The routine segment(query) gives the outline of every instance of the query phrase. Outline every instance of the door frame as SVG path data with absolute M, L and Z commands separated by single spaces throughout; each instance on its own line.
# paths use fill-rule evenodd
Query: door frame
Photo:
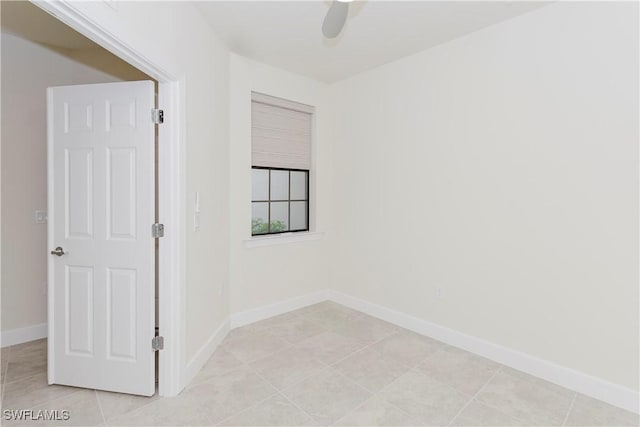
M 183 388 L 183 371 L 185 364 L 185 269 L 185 193 L 186 184 L 184 175 L 186 154 L 185 143 L 185 76 L 176 77 L 124 42 L 108 29 L 90 19 L 74 6 L 72 2 L 31 0 L 34 4 L 131 65 L 157 80 L 158 84 L 158 107 L 164 110 L 164 123 L 158 127 L 158 192 L 159 196 L 158 211 L 159 221 L 165 225 L 165 235 L 160 240 L 158 258 L 158 305 L 159 334 L 164 337 L 164 349 L 160 352 L 158 366 L 159 376 L 158 391 L 160 396 L 176 396 Z M 52 325 L 49 321 L 49 336 L 52 336 Z M 51 313 L 53 308 L 50 301 L 47 309 Z M 48 185 L 53 185 L 50 178 Z

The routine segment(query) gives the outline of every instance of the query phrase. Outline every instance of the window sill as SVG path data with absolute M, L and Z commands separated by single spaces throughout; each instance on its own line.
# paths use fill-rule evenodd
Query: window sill
M 277 245 L 290 243 L 294 243 L 306 241 L 318 240 L 322 238 L 324 234 L 323 232 L 300 232 L 292 233 L 294 232 L 268 236 L 254 237 L 244 241 L 244 246 L 248 248 Z

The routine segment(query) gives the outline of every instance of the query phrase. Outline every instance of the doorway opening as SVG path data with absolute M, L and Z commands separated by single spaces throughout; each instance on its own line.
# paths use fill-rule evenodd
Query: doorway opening
M 146 80 L 155 82 L 156 101 L 160 94 L 158 80 L 126 62 L 47 13 L 30 2 L 2 2 L 2 150 L 2 289 L 2 347 L 46 337 L 47 327 L 47 261 L 50 249 L 47 244 L 47 200 L 46 87 L 56 86 Z M 155 251 L 155 327 L 160 330 L 160 297 L 158 266 L 160 248 L 156 240 Z M 161 179 L 158 174 L 159 166 L 158 140 L 160 136 L 156 132 L 155 145 L 156 175 L 155 179 L 156 223 L 160 219 L 158 190 Z M 34 372 L 26 370 L 20 373 L 12 374 L 7 378 L 17 380 Z M 34 364 L 34 369 L 46 369 L 46 359 Z M 161 362 L 156 352 L 156 382 Z M 171 390 L 164 390 L 161 382 L 161 394 L 173 394 Z

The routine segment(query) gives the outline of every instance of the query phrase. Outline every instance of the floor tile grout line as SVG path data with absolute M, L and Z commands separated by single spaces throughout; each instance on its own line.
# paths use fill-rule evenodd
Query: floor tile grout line
M 254 373 L 254 370 L 247 364 L 241 361 L 241 365 L 227 370 L 220 373 L 214 373 L 211 377 L 201 380 L 197 382 L 193 382 L 197 379 L 197 376 L 192 379 L 190 383 L 185 386 L 181 393 L 203 384 L 208 384 L 214 380 L 218 379 L 218 377 L 226 375 L 233 373 L 242 369 L 249 370 Z
M 533 375 L 515 368 L 510 367 L 506 365 L 502 365 L 503 367 L 522 375 L 515 375 L 504 370 L 504 374 L 510 377 L 524 381 L 529 384 L 533 385 L 537 387 L 545 388 L 547 392 L 551 393 L 558 397 L 563 397 L 564 393 L 554 389 L 555 388 L 560 388 L 565 390 L 569 392 L 569 394 L 577 393 L 576 391 L 565 387 L 548 380 L 545 380 L 544 378 Z M 543 383 L 547 383 L 555 387 L 553 388 L 549 388 L 545 387 Z
M 344 418 L 349 415 L 353 412 L 358 410 L 377 395 L 378 394 L 374 393 L 350 411 L 343 415 L 331 424 L 331 426 L 334 426 L 340 421 Z
M 378 340 L 368 344 L 364 344 L 364 346 L 357 349 L 343 357 L 334 362 L 330 363 L 323 362 L 323 361 L 314 357 L 314 359 L 327 366 L 332 367 L 348 358 L 385 339 L 389 336 L 396 332 L 394 332 Z M 333 332 L 333 329 L 330 329 L 311 336 L 305 339 L 312 338 L 317 335 L 327 332 Z M 306 351 L 298 346 L 299 343 L 292 346 L 299 350 Z M 346 338 L 355 339 L 357 338 L 340 335 Z
M 307 380 L 315 376 L 319 375 L 323 372 L 332 369 L 332 367 L 328 365 L 325 365 L 316 371 L 304 377 L 285 387 L 279 388 L 275 388 L 281 392 L 285 392 Z
M 407 415 L 411 419 L 416 418 L 408 412 L 391 402 L 382 397 L 381 393 L 388 388 L 399 379 L 404 375 L 411 370 L 407 365 L 401 364 L 404 367 L 408 369 L 405 372 L 393 379 L 390 383 L 386 385 L 376 392 L 372 393 L 372 395 L 359 406 L 358 408 L 364 404 L 375 396 L 378 396 L 387 403 Z M 392 335 L 402 332 L 398 330 L 375 342 L 370 345 L 371 347 L 375 344 L 384 340 Z M 357 383 L 356 384 L 361 388 L 371 393 L 369 390 Z M 338 371 L 341 374 L 346 377 L 342 372 Z M 355 381 L 347 377 L 351 381 L 355 382 Z M 343 417 L 347 415 L 346 413 Z M 338 370 L 334 368 L 334 370 Z
M 95 399 L 96 399 L 98 406 L 102 419 L 103 424 L 106 426 L 106 417 L 105 417 L 101 402 L 100 401 L 97 390 L 94 390 Z
M 350 383 L 354 384 L 355 386 L 368 393 L 369 395 L 363 402 L 351 410 L 344 414 L 339 418 L 330 424 L 333 425 L 342 418 L 351 412 L 355 410 L 360 407 L 375 395 L 376 393 L 359 384 L 355 381 L 344 374 L 338 370 L 330 366 L 334 372 L 345 379 Z
M 304 413 L 308 415 L 314 422 L 320 422 L 316 418 L 309 413 L 298 405 L 291 399 L 283 393 L 282 389 L 277 387 L 273 384 L 266 378 L 261 375 L 260 373 L 256 372 L 256 374 L 275 389 L 276 389 L 278 393 L 293 405 Z M 329 366 L 325 366 L 317 372 L 313 373 L 301 380 L 296 382 L 287 389 L 293 386 L 300 383 L 306 379 L 327 369 Z
M 338 373 L 365 391 L 369 392 L 371 395 L 363 402 L 355 408 L 346 414 L 345 414 L 339 419 L 335 421 L 337 422 L 343 418 L 350 413 L 356 410 L 362 406 L 367 402 L 375 397 L 380 397 L 383 401 L 404 413 L 412 419 L 416 418 L 413 415 L 401 408 L 391 402 L 388 401 L 381 396 L 381 392 L 389 386 L 395 382 L 401 377 L 411 370 L 409 368 L 407 371 L 400 375 L 388 384 L 376 392 L 373 391 L 361 385 L 341 372 L 338 371 Z
M 372 391 L 361 385 L 357 382 L 354 380 L 350 378 L 340 371 L 334 368 L 333 370 L 341 376 L 358 387 L 364 391 L 368 393 L 372 396 L 376 393 Z
M 366 344 L 362 347 L 352 352 L 335 362 L 329 364 L 324 363 L 329 366 L 332 366 L 361 351 L 368 347 L 373 345 L 397 333 L 401 333 L 403 328 L 392 325 L 395 328 L 391 332 L 384 337 L 378 340 L 368 344 Z M 321 323 L 312 319 L 305 318 L 306 315 L 331 310 L 330 306 L 329 308 L 319 309 L 310 313 L 303 314 L 299 314 L 296 316 L 324 327 L 327 327 Z M 326 332 L 332 332 L 347 338 L 358 340 L 356 338 L 343 335 L 335 331 L 340 328 L 338 326 L 332 327 L 328 326 L 326 330 L 310 336 L 304 340 Z M 347 307 L 348 310 L 358 313 L 353 317 L 356 319 L 363 320 L 363 317 L 367 314 L 349 308 Z M 288 343 L 299 349 L 296 345 L 300 343 L 291 344 L 285 340 L 283 341 Z M 272 353 L 264 357 L 266 358 L 278 352 Z M 254 334 L 256 333 L 248 329 L 249 333 Z M 253 363 L 261 359 L 258 359 L 249 363 Z M 265 329 L 271 329 L 271 327 Z
M 400 411 L 409 417 L 410 420 L 416 421 L 418 420 L 416 416 L 412 414 L 400 407 L 396 405 L 396 404 L 385 399 L 377 393 L 376 395 L 380 397 L 382 400 L 396 409 Z
M 573 397 L 566 414 L 563 420 L 562 425 L 563 426 L 565 426 L 573 409 L 575 403 L 577 398 L 577 393 L 574 392 L 574 393 Z
M 6 365 L 3 369 L 2 382 L 2 384 L 0 384 L 0 402 L 4 401 L 5 391 L 5 386 L 7 378 L 10 359 L 10 346 L 7 350 L 6 361 Z
M 39 372 L 32 375 L 28 375 L 11 381 L 7 381 L 9 370 L 9 366 L 11 354 L 15 352 L 15 347 L 20 346 L 23 344 L 28 344 L 41 340 L 35 340 L 30 342 L 18 344 L 11 346 L 7 347 L 7 364 L 5 368 L 5 374 L 2 383 L 0 387 L 2 391 L 1 395 L 2 395 L 1 401 L 4 409 L 6 402 L 6 385 L 16 383 L 14 382 L 24 381 L 37 376 L 43 375 L 47 376 L 46 367 L 44 372 Z M 44 404 L 49 401 L 41 401 L 27 409 L 30 409 L 36 407 L 39 405 Z M 60 397 L 61 398 L 76 393 L 74 392 Z M 41 348 L 36 348 L 35 351 L 41 350 Z M 46 338 L 45 340 L 45 351 L 46 349 Z M 54 401 L 58 399 L 57 397 Z
M 338 360 L 328 365 L 330 366 L 334 366 L 355 355 L 356 354 L 361 352 L 375 345 L 393 335 L 397 333 L 399 333 L 399 331 L 393 331 L 393 332 L 389 334 L 384 337 L 377 340 L 368 344 L 366 344 L 362 347 L 352 352 Z M 356 338 L 350 337 L 354 340 Z
M 369 344 L 339 360 L 330 366 L 334 366 L 353 356 L 366 350 L 385 340 L 394 335 L 401 334 L 403 330 L 395 330 L 383 337 Z M 411 366 L 398 362 L 401 365 L 409 370 L 414 369 L 415 366 Z M 378 354 L 383 358 L 388 359 L 388 357 L 372 348 L 371 350 Z M 431 353 L 417 363 L 416 366 L 431 355 Z
M 282 326 L 282 325 L 291 321 L 302 320 L 324 328 L 323 332 L 334 331 L 340 328 L 340 326 L 333 326 L 327 325 L 321 321 L 313 318 L 309 318 L 306 316 L 331 310 L 332 308 L 328 308 L 316 310 L 310 313 L 300 314 L 296 314 L 293 319 L 283 320 L 282 323 L 269 326 L 264 328 L 265 331 L 273 329 Z M 365 314 L 352 309 L 348 309 L 356 313 L 354 314 L 349 314 L 348 317 L 353 317 L 353 320 L 364 320 L 363 318 Z M 263 321 L 269 320 L 271 318 L 267 318 L 239 328 L 242 328 L 250 326 Z M 275 317 L 295 312 L 289 312 L 274 316 Z M 258 332 L 248 329 L 248 332 L 254 333 Z M 313 334 L 306 338 L 310 338 L 318 334 Z
M 559 385 L 527 373 L 505 365 L 502 365 L 501 370 L 504 374 L 510 377 L 524 382 L 534 387 L 544 389 L 545 393 L 549 393 L 557 397 L 563 398 L 563 395 L 556 390 L 546 388 L 544 385 L 539 383 L 539 380 L 557 387 L 563 388 L 570 392 L 571 395 L 576 396 L 580 393 L 573 390 L 560 386 Z M 484 405 L 504 413 L 502 409 L 485 402 L 480 402 Z M 524 376 L 512 375 L 506 369 L 524 374 Z M 516 417 L 512 416 L 510 417 L 522 421 Z M 572 399 L 571 408 L 573 407 L 573 397 Z M 569 413 L 567 412 L 567 418 Z
M 254 408 L 268 400 L 279 393 L 277 389 L 274 390 L 277 390 L 273 393 L 251 405 L 222 419 L 216 423 L 214 421 L 213 425 L 218 426 L 225 422 L 226 421 L 234 417 L 244 413 Z M 207 416 L 207 417 L 211 422 L 211 418 Z
M 279 394 L 285 399 L 289 402 L 295 407 L 310 417 L 313 421 L 318 423 L 323 424 L 322 422 L 317 419 L 311 414 L 303 408 L 298 405 L 297 403 L 280 391 L 279 390 Z
M 118 414 L 117 416 L 109 417 L 109 421 L 110 420 L 114 419 L 123 415 L 130 416 L 134 415 L 138 412 L 140 412 L 145 408 L 150 405 L 164 398 L 160 396 L 156 399 L 154 399 L 140 406 L 126 412 Z M 183 392 L 186 391 L 186 386 L 184 390 Z M 105 420 L 105 425 L 107 425 L 106 421 Z M 116 393 L 118 392 L 113 392 Z
M 327 365 L 333 367 L 334 367 L 351 357 L 364 351 L 379 341 L 375 341 L 377 342 L 371 344 L 367 344 L 350 353 L 334 362 L 333 362 Z
M 473 399 L 478 403 L 496 411 L 499 412 L 505 416 L 519 422 L 519 423 L 527 425 L 531 424 L 533 423 L 528 423 L 526 422 L 522 419 L 516 416 L 509 414 L 508 414 L 500 407 L 490 403 L 484 401 L 477 398 Z M 548 426 L 551 427 L 553 426 Z M 559 426 L 554 426 L 557 427 Z
M 324 326 L 321 322 L 315 319 L 306 318 L 306 316 L 323 312 L 328 311 L 332 309 L 331 307 L 323 308 L 319 308 L 312 311 L 308 313 L 295 313 L 299 310 L 302 310 L 307 307 L 303 307 L 296 310 L 291 311 L 279 314 L 251 323 L 247 325 L 241 326 L 241 328 L 248 326 L 280 316 L 288 314 L 292 314 L 294 319 L 299 320 L 305 320 L 313 323 L 317 325 Z M 281 326 L 277 324 L 266 327 L 265 329 L 270 329 Z M 364 315 L 356 310 L 350 309 L 351 310 L 358 313 L 357 318 L 363 317 L 361 316 Z M 292 319 L 284 320 L 283 319 L 282 323 L 286 323 Z
M 212 424 L 217 426 L 221 424 L 229 419 L 239 415 L 248 411 L 272 398 L 274 396 L 280 394 L 279 389 L 270 382 L 256 371 L 252 370 L 251 372 L 271 387 L 275 392 L 270 394 L 264 398 L 245 408 L 239 411 L 224 418 L 218 422 Z M 212 420 L 208 417 L 207 417 L 210 421 Z
M 309 357 L 314 361 L 322 365 L 322 369 L 323 369 L 332 366 L 328 364 L 319 359 L 312 355 Z M 280 352 L 276 352 L 262 359 L 257 360 L 248 365 L 250 369 L 251 369 L 255 370 L 256 369 L 249 365 L 259 362 L 270 357 L 272 357 L 278 354 Z M 290 346 L 295 350 L 301 352 L 306 355 L 308 353 L 307 352 L 294 346 Z M 301 381 L 296 381 L 296 384 L 305 379 L 314 374 L 308 374 L 310 375 L 304 377 Z
M 454 388 L 450 385 L 446 383 L 431 377 L 417 370 L 415 366 L 414 368 L 409 368 L 406 372 L 399 376 L 380 390 L 377 394 L 387 403 L 398 409 L 409 416 L 411 419 L 415 419 L 417 422 L 417 417 L 400 407 L 384 398 L 382 395 L 383 392 L 388 389 L 403 376 L 409 372 L 413 372 L 426 377 L 435 382 L 450 388 L 459 394 L 468 397 L 469 395 L 460 392 Z M 470 400 L 474 399 L 472 396 Z
M 323 328 L 326 327 L 319 322 L 309 319 L 304 318 L 304 315 L 295 315 L 292 319 L 284 320 L 280 323 L 265 327 L 264 329 L 260 329 L 256 331 L 250 329 L 246 330 L 250 333 L 257 334 L 263 332 L 268 332 L 274 329 L 282 326 L 282 325 L 292 321 L 298 321 L 303 320 L 312 323 L 317 326 L 322 326 Z M 259 321 L 252 324 L 246 325 L 240 328 L 248 327 L 262 321 Z M 268 320 L 267 318 L 263 320 Z M 283 341 L 287 341 L 286 339 Z
M 486 387 L 495 377 L 501 370 L 501 367 L 497 369 L 496 370 L 491 376 L 476 392 L 458 412 L 451 420 L 448 424 L 450 427 L 453 423 L 459 416 L 476 398 Z
M 394 403 L 384 398 L 383 392 L 388 389 L 402 377 L 409 372 L 413 370 L 413 368 L 408 368 L 407 371 L 400 375 L 382 388 L 371 397 L 372 398 L 376 396 L 383 400 L 386 403 L 405 414 L 412 420 L 417 421 L 417 417 L 404 409 L 398 406 Z M 402 366 L 407 367 L 406 364 Z M 419 373 L 423 376 L 425 374 Z
M 78 388 L 74 391 L 70 392 L 69 393 L 52 399 L 43 400 L 31 405 L 24 409 L 31 410 L 32 410 L 39 406 L 51 403 L 55 403 L 61 400 L 82 392 L 88 389 Z M 47 385 L 48 388 L 51 385 Z
M 473 399 L 480 404 L 492 409 L 522 424 L 528 424 L 521 419 L 521 418 L 508 414 L 504 412 L 503 408 L 494 405 L 490 403 L 479 399 L 478 399 L 476 395 Z M 504 372 L 505 365 L 501 365 L 495 373 L 494 376 L 498 375 L 500 372 Z M 476 393 L 479 395 L 481 392 Z M 488 385 L 488 383 L 484 386 Z M 452 420 L 452 422 L 454 421 L 456 420 Z
M 43 372 L 39 372 L 32 375 L 25 376 L 11 381 L 5 381 L 5 385 L 10 384 L 21 381 L 24 381 L 32 378 L 38 376 L 44 375 L 46 376 L 47 375 L 47 371 L 46 370 Z M 7 366 L 7 370 L 8 372 L 8 368 Z
M 207 421 L 209 426 L 214 427 L 216 425 L 205 411 L 202 411 L 202 413 Z
M 353 356 L 393 335 L 401 332 L 401 329 L 395 328 L 388 334 L 383 337 L 364 346 L 350 353 L 332 364 L 327 364 L 313 357 L 313 359 L 325 365 L 322 369 L 309 375 L 282 389 L 276 387 L 256 371 L 255 373 L 275 388 L 289 401 L 308 415 L 315 421 L 319 421 L 306 411 L 298 407 L 298 405 L 286 396 L 283 391 L 287 390 L 301 383 L 307 379 L 319 374 L 322 372 L 330 369 L 340 375 L 366 392 L 371 395 L 361 404 L 363 404 L 376 394 L 376 393 L 362 386 L 335 368 L 335 366 L 348 358 Z M 336 327 L 334 328 L 329 328 L 326 330 L 315 335 L 318 335 L 324 332 L 333 332 L 340 327 Z M 266 358 L 278 353 L 279 351 L 264 357 Z M 295 344 L 293 344 L 293 347 L 301 351 Z M 345 336 L 345 338 L 357 339 L 357 338 Z M 358 319 L 362 319 L 362 315 L 355 318 Z M 314 321 L 311 319 L 303 319 L 310 321 Z M 299 316 L 304 318 L 304 315 Z M 313 335 L 308 338 L 312 338 L 314 335 Z M 334 422 L 335 424 L 339 419 Z M 338 333 L 338 335 L 344 335 Z M 346 416 L 347 414 L 342 415 Z
M 397 377 L 392 381 L 376 392 L 373 391 L 366 388 L 344 374 L 338 371 L 338 373 L 364 390 L 372 394 L 362 403 L 362 404 L 352 410 L 353 411 L 365 404 L 369 400 L 376 396 L 380 397 L 383 401 L 404 413 L 411 419 L 415 419 L 416 417 L 405 410 L 390 402 L 382 397 L 381 393 L 395 382 L 404 375 L 412 369 L 408 369 L 407 371 Z M 350 412 L 343 416 L 343 417 L 349 414 Z

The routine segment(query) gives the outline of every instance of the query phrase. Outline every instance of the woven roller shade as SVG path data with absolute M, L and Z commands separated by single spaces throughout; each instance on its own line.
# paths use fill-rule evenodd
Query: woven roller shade
M 257 166 L 295 169 L 310 169 L 310 165 L 312 118 L 313 107 L 261 94 L 252 93 L 252 165 Z

